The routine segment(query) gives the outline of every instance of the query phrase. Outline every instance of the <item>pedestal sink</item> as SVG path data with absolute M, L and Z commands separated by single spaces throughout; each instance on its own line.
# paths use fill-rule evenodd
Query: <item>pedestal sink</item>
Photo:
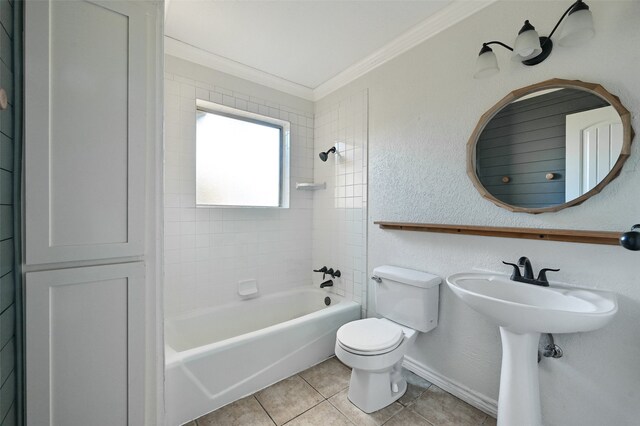
M 557 285 L 546 287 L 512 281 L 507 276 L 484 273 L 459 273 L 447 277 L 447 285 L 461 300 L 477 311 L 493 320 L 500 328 L 503 349 L 498 409 L 498 426 L 541 426 L 541 417 L 537 359 L 538 342 L 541 333 L 570 333 L 596 330 L 607 324 L 618 311 L 615 294 Z

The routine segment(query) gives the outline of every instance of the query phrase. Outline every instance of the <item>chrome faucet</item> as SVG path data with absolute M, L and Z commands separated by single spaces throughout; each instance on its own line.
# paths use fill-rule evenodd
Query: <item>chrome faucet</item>
M 533 269 L 530 260 L 524 256 L 519 259 L 517 264 L 515 264 L 503 261 L 504 264 L 509 265 L 513 267 L 513 272 L 510 279 L 514 281 L 548 287 L 549 283 L 546 274 L 549 270 L 555 272 L 560 271 L 560 269 L 544 268 L 540 270 L 538 277 L 534 279 Z M 524 276 L 521 274 L 520 267 L 524 267 Z

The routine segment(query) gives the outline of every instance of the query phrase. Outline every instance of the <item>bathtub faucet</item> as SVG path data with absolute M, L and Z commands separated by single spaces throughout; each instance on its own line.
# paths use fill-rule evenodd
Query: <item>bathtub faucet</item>
M 323 280 L 324 280 L 326 275 L 328 271 L 327 267 L 325 266 L 321 267 L 323 268 L 318 269 L 314 269 L 313 272 L 322 273 L 323 275 Z
M 314 269 L 313 272 L 322 273 L 323 275 L 323 280 L 325 279 L 326 275 L 330 275 L 332 278 L 341 277 L 341 273 L 339 269 L 334 271 L 333 268 L 326 269 L 328 267 L 324 266 L 322 268 L 318 269 Z
M 320 288 L 323 288 L 333 286 L 333 282 L 332 280 L 328 280 L 320 284 Z

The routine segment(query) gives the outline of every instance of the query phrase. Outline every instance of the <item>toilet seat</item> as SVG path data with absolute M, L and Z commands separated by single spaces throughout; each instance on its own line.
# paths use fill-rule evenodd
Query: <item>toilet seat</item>
M 346 351 L 359 355 L 366 355 L 370 356 L 384 354 L 392 351 L 398 347 L 404 339 L 404 333 L 402 327 L 391 322 L 391 321 L 374 318 L 369 318 L 348 323 L 339 328 L 336 341 Z

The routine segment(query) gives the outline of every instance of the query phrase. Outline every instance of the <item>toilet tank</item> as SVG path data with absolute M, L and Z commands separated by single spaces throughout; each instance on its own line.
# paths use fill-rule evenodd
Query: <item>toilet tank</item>
M 429 273 L 388 265 L 376 267 L 373 271 L 374 279 L 374 292 L 376 303 L 376 311 L 378 315 L 400 324 L 421 332 L 428 332 L 438 325 L 439 288 L 442 278 Z

